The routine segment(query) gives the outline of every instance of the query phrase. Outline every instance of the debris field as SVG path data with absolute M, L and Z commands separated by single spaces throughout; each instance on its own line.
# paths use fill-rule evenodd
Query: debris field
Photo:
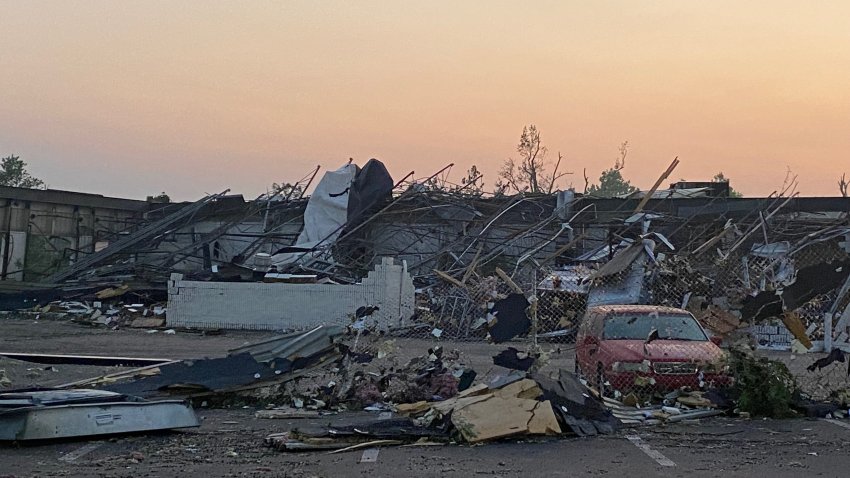
M 371 160 L 360 168 L 353 162 L 319 177 L 318 168 L 286 195 L 263 195 L 250 202 L 222 191 L 195 202 L 159 205 L 88 253 L 59 262 L 36 281 L 1 281 L 0 323 L 10 331 L 0 343 L 0 439 L 5 445 L 34 447 L 77 440 L 158 440 L 165 429 L 181 438 L 204 431 L 204 414 L 240 410 L 263 432 L 250 437 L 265 455 L 356 454 L 359 463 L 380 463 L 386 449 L 434 450 L 475 446 L 529 448 L 578 439 L 607 443 L 621 437 L 650 457 L 655 456 L 641 438 L 689 426 L 698 437 L 702 426 L 754 427 L 758 419 L 822 419 L 850 428 L 850 205 L 848 198 L 800 198 L 792 184 L 768 198 L 733 198 L 710 182 L 661 184 L 678 163 L 674 162 L 652 189 L 616 198 L 596 198 L 570 190 L 548 195 L 488 196 L 445 181 L 444 169 L 427 178 L 394 180 L 380 161 Z M 122 459 L 134 466 L 152 459 L 145 452 L 131 452 Z M 260 457 L 252 470 L 266 470 Z M 311 196 L 302 193 L 316 181 Z

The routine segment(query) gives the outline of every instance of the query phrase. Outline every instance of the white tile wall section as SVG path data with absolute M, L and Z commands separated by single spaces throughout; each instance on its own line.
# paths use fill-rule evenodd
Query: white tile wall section
M 166 325 L 174 327 L 277 330 L 301 330 L 324 324 L 349 324 L 351 316 L 359 306 L 374 305 L 380 308 L 370 317 L 382 328 L 393 328 L 406 325 L 414 311 L 414 287 L 405 262 L 396 265 L 392 258 L 385 258 L 361 283 L 352 285 L 183 281 L 181 274 L 171 274 Z

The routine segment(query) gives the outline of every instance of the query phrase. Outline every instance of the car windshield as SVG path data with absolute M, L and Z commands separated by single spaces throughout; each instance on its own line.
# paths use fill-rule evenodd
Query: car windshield
M 604 321 L 603 334 L 603 339 L 612 340 L 646 340 L 652 330 L 658 330 L 658 340 L 675 340 L 704 341 L 708 340 L 704 332 L 692 316 L 679 314 L 632 313 L 630 314 L 617 314 L 606 317 Z

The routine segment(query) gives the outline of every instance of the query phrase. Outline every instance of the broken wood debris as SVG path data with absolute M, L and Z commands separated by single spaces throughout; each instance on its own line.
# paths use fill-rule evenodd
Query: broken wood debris
M 569 430 L 583 436 L 589 434 L 584 431 L 590 426 L 595 434 L 612 432 L 619 427 L 619 422 L 573 375 L 563 372 L 557 386 L 547 385 L 546 392 L 538 383 L 552 383 L 543 378 L 531 379 L 521 372 L 514 372 L 487 383 L 479 383 L 446 400 L 436 401 L 421 401 L 394 405 L 393 409 L 405 419 L 393 419 L 390 415 L 371 419 L 364 424 L 340 428 L 332 426 L 326 430 L 308 433 L 299 428 L 271 435 L 265 440 L 268 445 L 283 451 L 326 450 L 330 449 L 351 450 L 381 445 L 412 444 L 424 440 L 455 440 L 472 443 L 529 436 L 557 436 Z

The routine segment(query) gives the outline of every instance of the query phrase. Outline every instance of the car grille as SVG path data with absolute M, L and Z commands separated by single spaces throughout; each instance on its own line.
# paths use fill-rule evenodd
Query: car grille
M 672 375 L 676 374 L 680 375 L 685 374 L 693 374 L 697 372 L 697 368 L 695 364 L 687 362 L 655 362 L 653 365 L 655 372 L 659 374 L 665 374 Z

